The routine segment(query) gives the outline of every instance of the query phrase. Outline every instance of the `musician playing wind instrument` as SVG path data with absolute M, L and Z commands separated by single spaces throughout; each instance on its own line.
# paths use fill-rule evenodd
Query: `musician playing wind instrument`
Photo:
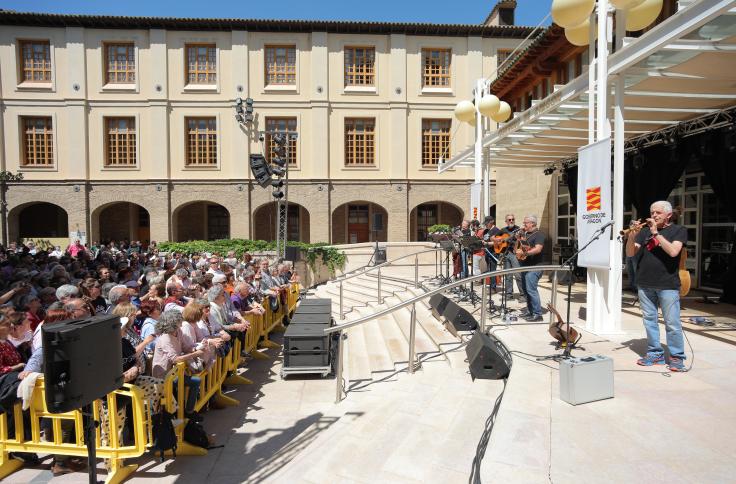
M 643 223 L 634 223 L 626 243 L 626 256 L 635 256 L 638 292 L 648 342 L 646 355 L 636 362 L 641 366 L 665 365 L 664 351 L 660 342 L 660 334 L 658 320 L 658 307 L 661 308 L 665 324 L 667 345 L 670 355 L 668 368 L 676 373 L 686 371 L 684 345 L 680 315 L 680 279 L 678 273 L 680 254 L 687 242 L 687 231 L 685 227 L 671 223 L 673 208 L 668 201 L 656 201 L 650 207 L 650 217 Z

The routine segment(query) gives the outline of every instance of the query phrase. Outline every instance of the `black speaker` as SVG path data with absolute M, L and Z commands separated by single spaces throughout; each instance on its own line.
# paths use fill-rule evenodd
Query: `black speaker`
M 383 229 L 383 214 L 381 213 L 374 213 L 373 216 L 373 225 L 372 230 L 375 231 L 382 231 Z
M 120 319 L 116 316 L 104 315 L 85 319 L 61 321 L 42 325 L 42 332 L 44 363 L 45 398 L 47 407 L 51 412 L 60 413 L 80 408 L 122 386 L 122 356 Z
M 384 247 L 376 247 L 374 250 L 374 265 L 385 263 L 387 260 L 386 248 Z
M 512 363 L 511 355 L 503 344 L 492 335 L 487 335 L 481 332 L 476 332 L 466 348 L 469 366 L 472 378 L 489 379 L 503 379 L 509 376 Z
M 477 329 L 478 325 L 472 314 L 451 300 L 447 299 L 447 301 L 443 315 L 446 320 L 454 326 L 455 330 L 460 331 L 472 331 Z
M 300 249 L 297 247 L 286 246 L 285 251 L 285 260 L 293 262 L 300 260 Z
M 431 311 L 434 317 L 441 320 L 444 313 L 446 309 L 447 304 L 450 300 L 442 294 L 436 294 L 430 298 L 429 303 Z

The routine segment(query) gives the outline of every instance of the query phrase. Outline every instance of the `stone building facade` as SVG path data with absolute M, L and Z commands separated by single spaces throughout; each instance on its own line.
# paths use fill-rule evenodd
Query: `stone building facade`
M 6 183 L 3 194 L 3 243 L 27 238 L 65 240 L 81 235 L 88 241 L 113 239 L 178 240 L 224 238 L 273 238 L 275 209 L 271 191 L 255 183 L 249 170 L 248 155 L 269 149 L 257 137 L 274 122 L 286 119 L 298 134 L 295 147 L 296 163 L 289 168 L 290 239 L 335 243 L 418 240 L 430 223 L 459 223 L 469 206 L 472 170 L 463 169 L 439 176 L 435 165 L 438 151 L 428 151 L 431 121 L 440 121 L 447 146 L 444 158 L 473 141 L 472 128 L 453 119 L 452 110 L 459 100 L 473 98 L 470 91 L 475 79 L 494 75 L 498 52 L 515 48 L 531 29 L 506 25 L 446 25 L 349 22 L 237 20 L 77 16 L 5 12 L 0 12 L 0 140 L 0 169 L 23 174 L 23 181 Z M 355 119 L 370 121 L 371 138 L 361 149 L 371 157 L 368 163 L 348 164 L 351 142 L 347 133 Z M 234 120 L 235 99 L 253 98 L 255 122 L 248 128 Z M 347 79 L 356 65 L 369 81 L 357 86 Z M 375 220 L 381 223 L 380 230 L 372 231 Z

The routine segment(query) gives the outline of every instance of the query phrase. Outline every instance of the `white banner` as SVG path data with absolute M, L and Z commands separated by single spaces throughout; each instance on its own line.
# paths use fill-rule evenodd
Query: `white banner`
M 578 181 L 577 190 L 576 219 L 578 247 L 582 247 L 586 244 L 612 219 L 611 202 L 611 138 L 607 138 L 578 149 Z M 610 269 L 610 244 L 612 228 L 609 226 L 597 240 L 592 243 L 578 255 L 578 265 L 584 267 L 601 268 Z
M 467 218 L 471 220 L 475 219 L 480 220 L 482 212 L 481 202 L 482 196 L 482 183 L 471 183 L 471 191 L 470 210 Z

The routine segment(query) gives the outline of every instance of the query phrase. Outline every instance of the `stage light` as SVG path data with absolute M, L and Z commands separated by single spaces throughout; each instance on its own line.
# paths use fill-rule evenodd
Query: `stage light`
M 278 166 L 282 168 L 286 166 L 287 162 L 285 159 L 277 156 L 273 156 L 271 159 L 271 163 Z
M 279 177 L 283 177 L 287 171 L 283 168 L 278 166 L 274 166 L 270 168 L 270 169 L 273 174 Z
M 272 170 L 262 154 L 250 154 L 250 167 L 254 178 L 259 185 L 264 188 L 268 187 L 270 185 L 272 174 Z

